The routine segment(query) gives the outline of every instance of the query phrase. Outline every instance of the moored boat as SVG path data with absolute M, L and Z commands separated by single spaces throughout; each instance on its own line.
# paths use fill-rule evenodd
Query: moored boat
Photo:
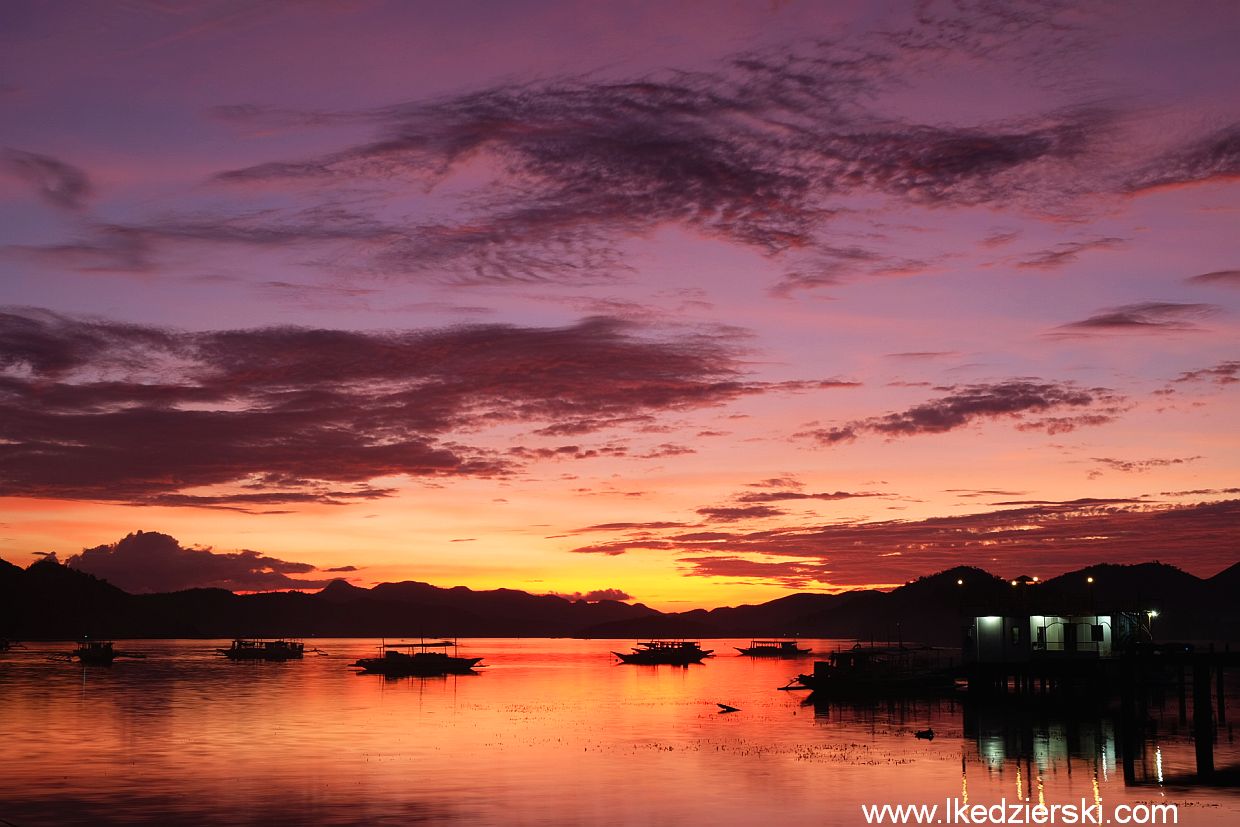
M 735 647 L 740 654 L 753 657 L 796 658 L 812 654 L 811 649 L 799 647 L 795 639 L 783 639 L 761 640 L 751 640 L 750 646 L 745 648 Z
M 266 640 L 254 639 L 234 639 L 230 647 L 217 649 L 218 653 L 233 660 L 250 660 L 283 661 L 302 658 L 304 653 L 304 644 L 300 641 L 285 639 Z
M 381 644 L 378 657 L 358 659 L 353 665 L 360 668 L 360 673 L 381 674 L 390 677 L 405 677 L 409 676 L 430 677 L 452 674 L 473 674 L 474 667 L 478 665 L 483 657 L 461 657 L 449 653 L 449 649 L 455 652 L 457 645 L 454 641 L 443 641 L 396 644 Z
M 647 665 L 688 665 L 692 663 L 699 663 L 702 659 L 711 655 L 714 650 L 703 650 L 698 641 L 658 639 L 638 643 L 630 653 L 612 652 L 624 663 Z
M 83 640 L 68 657 L 78 659 L 83 665 L 111 665 L 119 653 L 115 651 L 113 642 L 98 640 Z
M 851 648 L 829 653 L 827 661 L 815 661 L 813 674 L 801 674 L 795 679 L 802 686 L 826 695 L 849 697 L 901 694 L 911 695 L 950 692 L 954 687 L 954 671 L 958 663 L 955 651 L 915 645 L 881 646 L 863 646 L 858 644 Z

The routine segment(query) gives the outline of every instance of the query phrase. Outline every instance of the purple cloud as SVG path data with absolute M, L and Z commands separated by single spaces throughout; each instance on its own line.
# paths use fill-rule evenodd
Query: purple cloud
M 1089 251 L 1111 249 L 1121 246 L 1125 243 L 1125 239 L 1113 237 L 1103 237 L 1090 240 L 1077 242 L 1067 242 L 1030 254 L 1028 258 L 1016 263 L 1018 267 L 1040 269 L 1054 269 L 1075 262 L 1081 254 Z
M 1084 389 L 1070 383 L 1051 383 L 1028 380 L 1010 380 L 998 383 L 970 385 L 952 389 L 947 395 L 899 412 L 857 420 L 832 428 L 822 428 L 796 434 L 827 445 L 851 441 L 866 433 L 895 437 L 948 432 L 983 421 L 1008 418 L 1022 420 L 1017 427 L 1059 432 L 1083 425 L 1095 425 L 1111 421 L 1118 410 L 1119 398 L 1103 388 Z M 1039 414 L 1074 408 L 1097 407 L 1103 408 L 1082 418 L 1056 417 L 1028 420 L 1022 418 L 1030 414 Z
M 325 587 L 331 579 L 307 579 L 300 576 L 319 571 L 311 564 L 283 560 L 250 550 L 227 553 L 215 552 L 208 548 L 184 548 L 175 538 L 162 533 L 137 531 L 115 543 L 84 549 L 66 560 L 65 565 L 98 576 L 131 593 L 170 592 L 193 588 L 221 588 L 236 591 L 255 591 L 285 589 L 313 589 Z M 353 571 L 353 566 L 322 570 L 326 572 Z
M 877 557 L 882 557 L 883 580 L 903 581 L 933 571 L 993 558 L 1019 569 L 1042 567 L 1059 570 L 1104 562 L 1137 562 L 1164 557 L 1167 549 L 1180 549 L 1182 564 L 1215 570 L 1235 562 L 1235 549 L 1240 540 L 1240 499 L 1184 505 L 1157 504 L 1136 497 L 1031 503 L 1020 507 L 925 519 L 795 525 L 749 531 L 718 530 L 699 534 L 672 533 L 614 539 L 576 548 L 576 553 L 614 555 L 645 551 L 680 554 L 693 572 L 711 576 L 738 576 L 796 585 L 830 570 L 840 585 L 863 585 L 870 581 Z
M 392 492 L 369 481 L 386 476 L 492 476 L 508 472 L 515 461 L 542 458 L 540 450 L 520 448 L 507 455 L 461 443 L 455 436 L 506 423 L 556 423 L 552 427 L 579 434 L 653 419 L 656 414 L 720 404 L 767 388 L 739 381 L 739 366 L 727 337 L 700 333 L 653 339 L 632 323 L 598 317 L 558 329 L 476 324 L 442 329 L 366 333 L 304 328 L 277 328 L 191 333 L 61 316 L 46 311 L 8 310 L 0 320 L 0 495 L 240 508 L 291 502 L 339 503 L 385 496 Z M 623 453 L 623 448 L 565 446 L 550 453 L 576 457 Z M 652 450 L 666 457 L 684 451 L 666 444 Z
M 1240 381 L 1240 359 L 1231 361 L 1225 361 L 1211 367 L 1185 372 L 1172 381 L 1178 383 L 1208 381 L 1220 385 L 1233 384 Z
M 1233 124 L 1205 137 L 1193 139 L 1164 153 L 1155 159 L 1128 182 L 1127 190 L 1132 193 L 1141 193 L 1160 188 L 1198 184 L 1214 181 L 1229 181 L 1240 178 L 1240 125 Z
M 1105 309 L 1085 319 L 1060 325 L 1052 335 L 1082 335 L 1098 333 L 1146 333 L 1193 332 L 1203 330 L 1195 322 L 1219 312 L 1217 305 L 1196 303 L 1154 302 L 1142 302 Z
M 1240 287 L 1240 270 L 1220 270 L 1197 275 L 1187 278 L 1186 282 L 1196 285 L 1219 285 L 1235 287 Z
M 786 513 L 780 509 L 765 505 L 749 505 L 745 506 L 730 506 L 708 507 L 698 508 L 696 512 L 706 518 L 708 522 L 735 522 L 750 519 L 757 519 L 780 516 Z
M 58 159 L 45 155 L 13 149 L 4 149 L 0 154 L 0 168 L 29 185 L 36 194 L 50 205 L 60 208 L 74 210 L 81 209 L 94 190 L 87 174 L 79 168 Z

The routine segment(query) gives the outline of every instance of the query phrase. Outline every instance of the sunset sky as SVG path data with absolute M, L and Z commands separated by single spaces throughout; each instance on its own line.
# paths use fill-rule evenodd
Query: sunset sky
M 1240 6 L 1233 2 L 776 2 L 200 2 L 122 1 L 0 3 L 0 557 L 23 566 L 49 552 L 133 590 L 210 585 L 246 590 L 414 579 L 445 586 L 627 596 L 663 610 L 757 602 L 795 591 L 893 585 L 959 564 L 1044 577 L 1089 563 L 1164 560 L 1206 577 L 1240 558 Z

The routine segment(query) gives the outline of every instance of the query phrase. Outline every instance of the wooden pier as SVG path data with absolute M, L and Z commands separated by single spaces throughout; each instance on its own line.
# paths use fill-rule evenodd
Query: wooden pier
M 1208 781 L 1215 776 L 1214 745 L 1217 727 L 1227 725 L 1226 672 L 1240 667 L 1240 652 L 1195 649 L 1180 645 L 1161 645 L 1147 650 L 1122 653 L 1106 658 L 1072 657 L 1036 657 L 1021 661 L 965 664 L 959 677 L 967 682 L 969 696 L 977 699 L 1005 698 L 1018 704 L 1049 704 L 1073 706 L 1086 709 L 1118 704 L 1123 736 L 1125 778 L 1132 773 L 1131 759 L 1152 703 L 1164 704 L 1169 689 L 1177 693 L 1180 722 L 1187 723 L 1189 690 L 1191 686 L 1192 729 L 1195 743 L 1198 780 Z

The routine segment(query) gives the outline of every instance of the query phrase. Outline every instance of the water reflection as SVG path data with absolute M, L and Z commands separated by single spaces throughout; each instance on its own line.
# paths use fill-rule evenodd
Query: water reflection
M 1114 770 L 1117 752 L 1116 726 L 1113 719 L 1099 715 L 1077 715 L 1065 712 L 1045 712 L 1040 714 L 1002 706 L 966 705 L 963 709 L 964 734 L 977 762 L 991 768 L 997 768 L 1010 760 L 1027 761 L 1041 773 L 1060 766 L 1070 771 L 1073 760 L 1099 766 L 1105 774 Z
M 744 825 L 808 820 L 824 824 L 860 824 L 863 802 L 937 802 L 954 795 L 986 803 L 1016 794 L 1052 801 L 1098 796 L 1108 801 L 1138 800 L 1151 790 L 1198 808 L 1181 824 L 1233 824 L 1240 801 L 1235 791 L 1179 787 L 1174 780 L 1192 771 L 1192 735 L 1174 714 L 1150 727 L 1133 759 L 1135 787 L 1124 782 L 1124 733 L 1112 718 L 1016 717 L 1003 709 L 965 708 L 950 699 L 846 706 L 805 703 L 805 694 L 777 691 L 801 665 L 722 654 L 692 668 L 616 665 L 611 641 L 469 640 L 469 651 L 486 657 L 479 674 L 396 678 L 356 674 L 350 664 L 376 650 L 376 640 L 317 641 L 327 655 L 284 663 L 228 661 L 212 652 L 223 641 L 125 642 L 149 657 L 95 670 L 47 659 L 60 647 L 50 644 L 0 655 L 0 735 L 6 754 L 0 780 L 0 817 L 16 824 L 174 823 L 179 824 L 594 824 Z M 1240 762 L 1227 730 L 1216 749 L 1220 767 Z M 831 641 L 813 641 L 819 652 L 835 647 Z M 933 741 L 914 737 L 932 727 Z M 740 711 L 720 716 L 720 703 Z

